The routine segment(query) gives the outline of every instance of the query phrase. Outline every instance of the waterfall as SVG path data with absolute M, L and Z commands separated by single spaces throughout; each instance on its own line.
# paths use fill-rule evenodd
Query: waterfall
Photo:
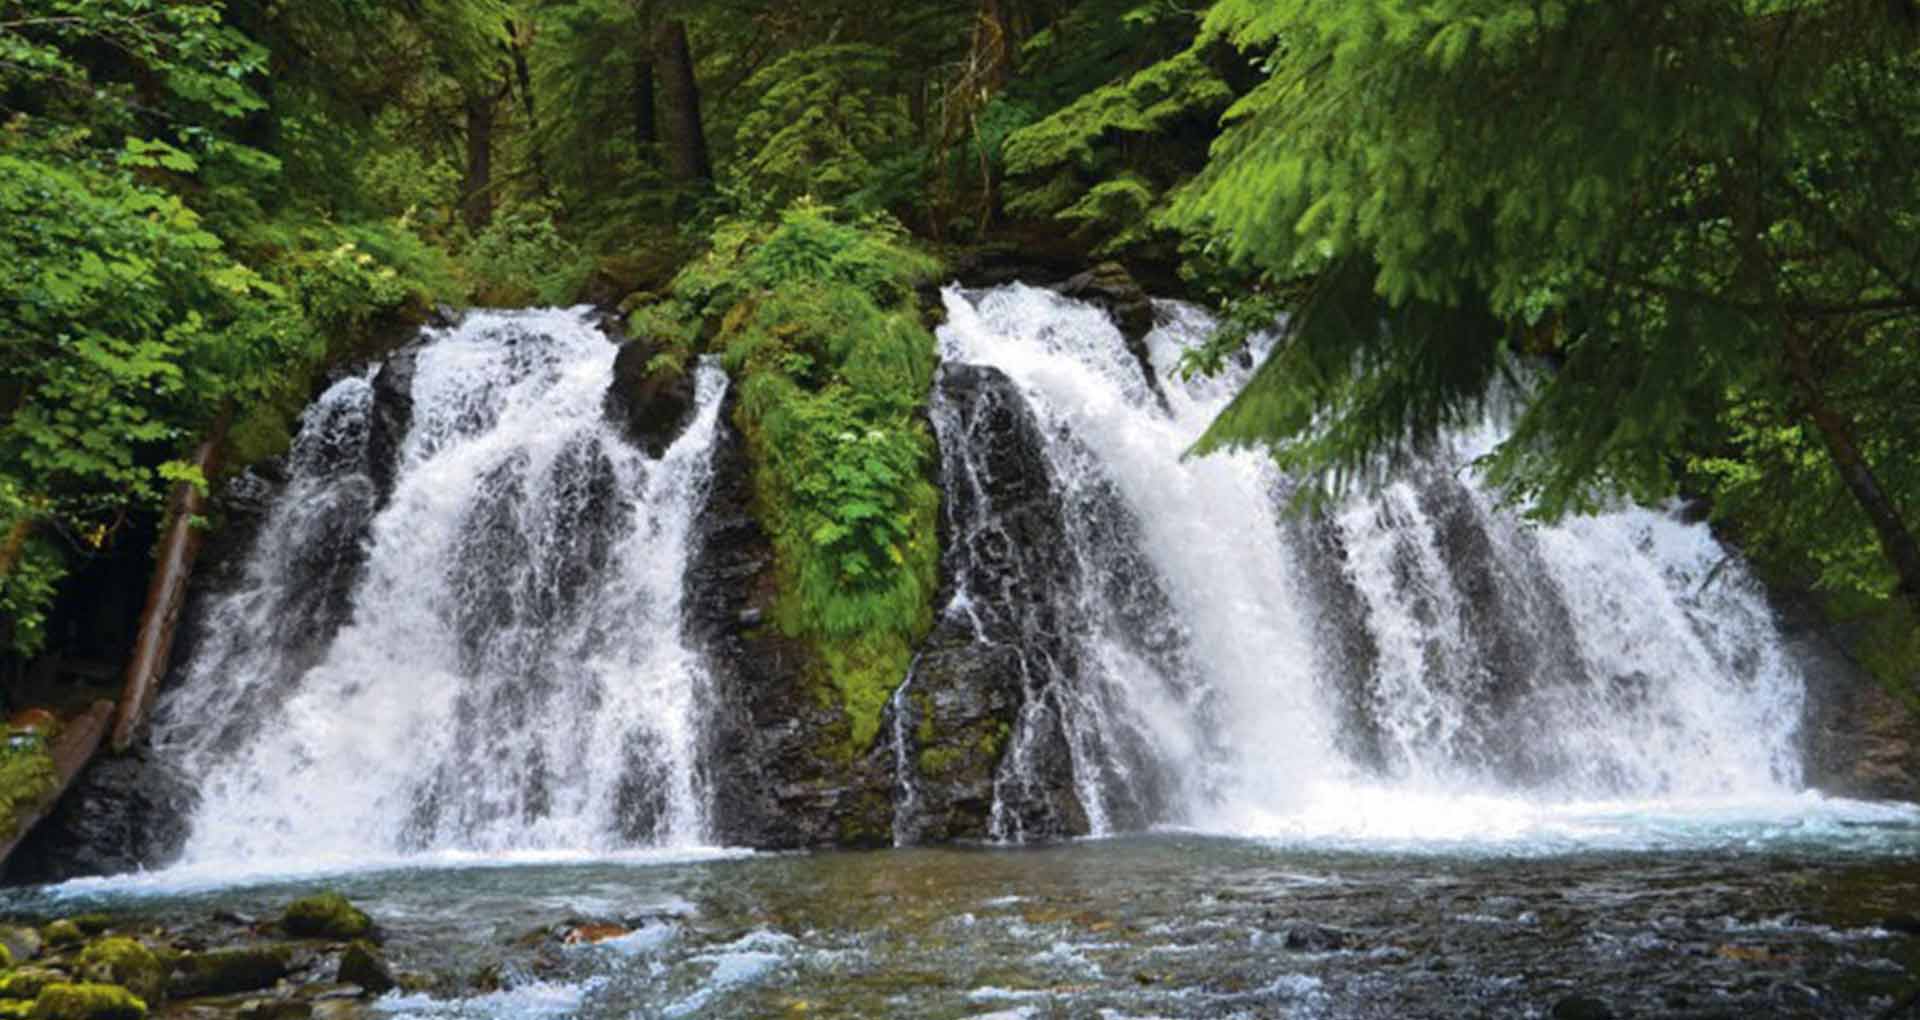
M 691 525 L 704 499 L 725 377 L 712 365 L 699 368 L 694 420 L 659 460 L 648 457 L 607 420 L 603 407 L 617 348 L 579 312 L 472 313 L 459 327 L 430 332 L 413 365 L 410 423 L 393 456 L 391 498 L 379 501 L 377 451 L 370 451 L 376 377 L 348 377 L 307 411 L 288 461 L 287 482 L 250 554 L 241 580 L 206 604 L 202 641 L 155 717 L 155 747 L 195 779 L 203 794 L 185 856 L 188 863 L 330 858 L 436 850 L 605 849 L 702 841 L 705 797 L 696 753 L 706 669 L 681 636 L 681 604 Z
M 1182 350 L 1204 340 L 1213 323 L 1194 308 L 1163 304 L 1144 367 L 1101 311 L 1018 284 L 983 292 L 948 291 L 940 344 L 947 374 L 966 368 L 1004 372 L 1038 431 L 1043 471 L 1058 494 L 1063 550 L 1014 548 L 982 485 L 968 479 L 987 455 L 938 387 L 933 407 L 950 489 L 948 570 L 958 578 L 943 620 L 971 627 L 982 644 L 1019 643 L 1027 656 L 1028 698 L 997 786 L 1011 792 L 1033 780 L 1020 752 L 1059 728 L 1094 833 L 1155 821 L 1245 832 L 1403 832 L 1480 825 L 1488 803 L 1730 802 L 1790 795 L 1800 784 L 1797 738 L 1804 693 L 1758 586 L 1702 526 L 1661 510 L 1630 508 L 1551 526 L 1532 524 L 1496 504 L 1471 464 L 1500 437 L 1493 425 L 1450 436 L 1413 469 L 1310 520 L 1284 513 L 1289 483 L 1262 454 L 1183 456 L 1250 371 L 1186 384 L 1171 374 Z M 979 577 L 1016 580 L 998 591 L 971 590 Z M 1147 817 L 1114 817 L 1113 804 L 1126 804 Z M 1145 372 L 1157 375 L 1165 400 L 1156 399 Z M 1058 576 L 1051 590 L 1025 577 Z

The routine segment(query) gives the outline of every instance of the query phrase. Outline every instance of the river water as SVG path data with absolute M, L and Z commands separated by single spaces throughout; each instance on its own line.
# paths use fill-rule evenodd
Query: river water
M 462 994 L 391 994 L 373 1004 L 369 1018 L 919 1017 L 1268 1018 L 1530 1017 L 1587 996 L 1623 1017 L 1873 1017 L 1909 986 L 1920 949 L 1907 933 L 1920 923 L 1920 821 L 1908 810 L 1805 800 L 1742 823 L 1591 811 L 1521 837 L 1419 847 L 1265 842 L 1174 832 L 1028 848 L 973 847 L 786 855 L 650 850 L 608 858 L 438 856 L 322 877 L 185 870 L 12 893 L 7 910 L 54 914 L 101 909 L 188 925 L 221 910 L 265 918 L 317 884 L 344 891 L 388 930 L 388 953 L 401 969 L 468 976 L 498 973 L 500 989 Z M 596 945 L 564 946 L 542 935 L 581 921 L 615 922 L 632 933 Z

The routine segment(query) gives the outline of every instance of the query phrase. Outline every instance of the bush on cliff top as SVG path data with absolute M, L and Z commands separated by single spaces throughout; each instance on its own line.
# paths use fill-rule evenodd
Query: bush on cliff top
M 878 217 L 843 223 L 828 209 L 802 200 L 772 225 L 728 223 L 716 231 L 713 251 L 679 275 L 667 300 L 635 315 L 635 330 L 689 350 L 707 336 L 736 380 L 740 397 L 736 416 L 755 466 L 756 509 L 775 546 L 780 585 L 773 620 L 782 632 L 814 647 L 819 678 L 837 692 L 850 720 L 848 754 L 872 742 L 886 698 L 907 672 L 912 645 L 928 629 L 937 581 L 937 492 L 929 480 L 933 443 L 920 417 L 935 365 L 934 342 L 916 313 L 915 286 L 938 273 L 938 262 L 914 250 L 896 225 Z

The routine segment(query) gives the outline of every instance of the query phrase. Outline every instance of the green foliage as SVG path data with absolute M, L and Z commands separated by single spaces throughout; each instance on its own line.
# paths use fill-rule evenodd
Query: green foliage
M 1920 174 L 1910 160 L 1920 99 L 1912 26 L 1870 3 L 1530 3 L 1519 0 L 1221 1 L 1206 28 L 1267 57 L 1265 81 L 1236 103 L 1208 168 L 1175 204 L 1176 220 L 1206 238 L 1212 255 L 1301 291 L 1283 343 L 1198 447 L 1259 444 L 1330 490 L 1374 472 L 1445 427 L 1476 417 L 1496 380 L 1520 400 L 1517 424 L 1486 466 L 1510 497 L 1547 516 L 1674 491 L 1685 448 L 1716 450 L 1700 467 L 1750 509 L 1783 470 L 1806 486 L 1757 532 L 1810 549 L 1831 581 L 1861 585 L 1868 517 L 1833 500 L 1838 478 L 1811 455 L 1810 409 L 1822 404 L 1881 469 L 1897 503 L 1911 509 L 1920 493 L 1898 445 L 1895 404 L 1911 398 L 1920 291 L 1908 270 L 1920 255 Z M 1794 348 L 1814 351 L 1808 372 L 1789 372 Z
M 502 211 L 473 240 L 465 253 L 465 267 L 473 279 L 471 293 L 477 304 L 498 306 L 563 305 L 577 297 L 591 267 L 578 248 L 563 236 L 555 224 L 551 205 L 530 201 Z
M 826 208 L 801 202 L 770 228 L 734 223 L 717 230 L 712 251 L 677 279 L 669 304 L 636 317 L 636 327 L 664 328 L 681 344 L 710 330 L 740 390 L 738 418 L 755 462 L 757 512 L 775 544 L 781 583 L 774 620 L 784 633 L 810 641 L 849 716 L 851 748 L 871 742 L 886 698 L 904 676 L 913 644 L 929 625 L 937 572 L 937 493 L 929 482 L 932 442 L 920 417 L 934 366 L 933 340 L 919 320 L 913 290 L 937 271 L 937 263 L 913 250 L 884 219 L 838 222 Z
M 896 54 L 879 46 L 835 44 L 803 49 L 787 54 L 748 80 L 744 86 L 756 101 L 737 129 L 735 145 L 742 158 L 736 170 L 745 184 L 773 209 L 803 195 L 857 209 L 885 208 L 875 201 L 880 167 L 912 145 L 913 129 L 904 97 L 891 85 L 898 78 Z
M 1196 159 L 1210 135 L 1214 121 L 1233 99 L 1233 91 L 1208 59 L 1213 39 L 1199 34 L 1192 15 L 1154 5 L 1140 5 L 1100 27 L 1120 39 L 1139 39 L 1125 54 L 1112 54 L 1099 71 L 1107 74 L 1141 52 L 1152 54 L 1170 38 L 1185 48 L 1080 93 L 1058 109 L 1007 134 L 1002 149 L 1010 182 L 1005 206 L 1011 215 L 1030 218 L 1054 217 L 1077 224 L 1082 235 L 1096 241 L 1096 252 L 1108 253 L 1152 241 L 1168 189 L 1200 169 Z M 1045 59 L 1068 38 L 1052 32 L 1028 44 L 1037 61 Z M 1086 43 L 1074 36 L 1075 47 Z
M 0 746 L 0 839 L 10 839 L 19 834 L 28 817 L 46 807 L 58 784 L 58 779 L 51 759 L 42 743 L 36 738 L 23 747 Z

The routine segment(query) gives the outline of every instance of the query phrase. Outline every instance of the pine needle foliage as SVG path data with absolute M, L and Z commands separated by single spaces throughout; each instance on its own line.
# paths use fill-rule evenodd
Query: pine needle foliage
M 1512 496 L 1548 516 L 1600 506 L 1619 492 L 1650 499 L 1674 490 L 1678 450 L 1716 420 L 1734 393 L 1789 411 L 1795 399 L 1781 371 L 1781 319 L 1809 306 L 1862 310 L 1901 292 L 1902 280 L 1874 272 L 1870 255 L 1802 243 L 1812 234 L 1865 236 L 1900 253 L 1914 245 L 1912 172 L 1868 159 L 1858 143 L 1875 122 L 1896 123 L 1913 99 L 1911 28 L 1871 3 L 1720 0 L 1532 3 L 1518 0 L 1222 0 L 1206 27 L 1265 59 L 1266 79 L 1232 107 L 1208 168 L 1177 199 L 1174 218 L 1206 239 L 1211 253 L 1277 282 L 1310 279 L 1281 346 L 1196 448 L 1261 445 L 1330 492 L 1371 477 L 1445 428 L 1478 418 L 1494 382 L 1506 377 L 1523 396 L 1512 438 L 1492 456 L 1490 473 Z M 1842 167 L 1860 172 L 1891 204 L 1871 211 L 1834 190 Z M 1856 332 L 1835 346 L 1898 343 Z M 1837 104 L 1859 101 L 1872 108 L 1837 114 Z
M 829 208 L 801 201 L 771 226 L 723 224 L 710 255 L 681 274 L 666 305 L 637 314 L 635 329 L 663 330 L 671 342 L 688 343 L 706 324 L 717 323 L 712 342 L 740 389 L 736 416 L 754 464 L 757 513 L 775 546 L 780 591 L 773 622 L 784 633 L 814 647 L 822 690 L 834 690 L 849 719 L 849 754 L 873 741 L 886 700 L 906 673 L 913 645 L 929 628 L 937 580 L 937 493 L 930 480 L 933 443 L 922 416 L 935 364 L 933 339 L 919 319 L 914 288 L 938 272 L 938 262 L 916 251 L 892 222 L 870 217 L 843 223 Z

